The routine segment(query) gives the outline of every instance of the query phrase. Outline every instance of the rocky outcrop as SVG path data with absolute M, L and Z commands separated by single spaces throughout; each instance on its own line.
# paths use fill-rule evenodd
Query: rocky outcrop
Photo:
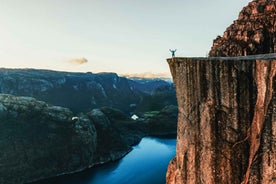
M 227 28 L 222 37 L 218 36 L 214 41 L 212 48 L 208 56 L 235 56 L 250 55 L 259 54 L 272 53 L 276 52 L 276 0 L 254 0 L 247 5 L 240 13 L 238 19 L 234 21 L 234 23 Z
M 167 174 L 167 183 L 222 183 L 237 184 L 276 183 L 276 119 L 275 103 L 276 95 L 276 54 L 272 54 L 276 52 L 276 0 L 254 0 L 240 12 L 239 17 L 231 26 L 226 29 L 223 36 L 219 36 L 215 39 L 208 58 L 173 58 L 168 60 L 175 84 L 179 108 L 177 144 L 177 155 L 170 163 Z M 238 57 L 222 57 L 224 56 L 240 56 Z
M 245 183 L 255 184 L 256 183 L 276 183 L 276 136 L 275 132 L 276 128 L 276 123 L 275 119 L 276 79 L 275 75 L 276 67 L 276 55 L 274 54 L 267 59 L 263 56 L 242 57 L 230 58 L 173 58 L 168 60 L 176 89 L 178 103 L 179 107 L 177 141 L 177 155 L 171 162 L 168 168 L 167 177 L 167 183 L 173 184 L 184 183 L 188 184 L 201 183 L 209 184 L 214 183 L 236 184 Z M 261 61 L 256 58 L 263 58 Z
M 139 142 L 143 136 L 147 135 L 146 123 L 137 125 L 133 122 L 121 111 L 109 108 L 94 109 L 86 114 L 81 113 L 76 115 L 69 109 L 57 106 L 51 106 L 43 102 L 30 97 L 19 97 L 8 95 L 0 95 L 0 147 L 1 151 L 0 156 L 0 183 L 3 184 L 23 183 L 76 172 L 86 169 L 98 164 L 101 164 L 119 159 L 132 150 L 132 145 Z
M 87 113 L 88 117 L 91 119 L 95 126 L 97 131 L 97 139 L 98 137 L 96 151 L 95 162 L 100 163 L 105 163 L 110 161 L 114 161 L 122 157 L 130 151 L 132 150 L 131 145 L 128 144 L 120 134 L 120 133 L 114 124 L 104 111 L 104 109 L 93 109 L 91 112 Z M 119 121 L 119 118 L 116 118 L 116 121 Z M 113 112 L 111 112 L 112 115 L 116 114 Z M 121 113 L 123 112 L 118 111 Z
M 0 184 L 24 183 L 76 172 L 86 169 L 98 164 L 101 164 L 119 159 L 132 150 L 132 146 L 140 141 L 144 136 L 149 135 L 150 128 L 159 127 L 157 131 L 161 134 L 169 134 L 175 130 L 176 121 L 169 118 L 176 117 L 176 108 L 167 107 L 155 116 L 146 121 L 135 121 L 130 119 L 130 117 L 120 110 L 108 107 L 92 110 L 86 114 L 82 113 L 76 114 L 69 109 L 57 106 L 52 106 L 30 97 L 20 97 L 1 94 L 0 100 Z M 171 122 L 164 126 L 165 120 Z M 167 116 L 169 112 L 175 115 Z M 165 119 L 160 121 L 158 117 Z
M 94 165 L 94 160 L 97 140 L 97 136 L 95 126 L 86 115 L 79 115 L 77 118 L 69 109 L 60 107 L 47 105 L 47 104 L 29 97 L 17 97 L 9 95 L 0 95 L 0 184 L 23 183 L 54 176 L 62 174 L 74 172 L 88 168 Z

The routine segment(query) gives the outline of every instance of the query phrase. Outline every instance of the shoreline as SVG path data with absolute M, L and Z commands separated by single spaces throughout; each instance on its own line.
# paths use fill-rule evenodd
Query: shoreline
M 143 138 L 150 137 L 164 139 L 169 138 L 176 139 L 176 132 L 174 133 L 171 132 L 167 134 L 151 135 L 146 135 L 140 138 L 140 139 L 136 144 L 132 145 L 131 144 L 131 149 L 130 149 L 123 154 L 119 157 L 113 160 L 111 159 L 105 162 L 99 162 L 92 165 L 88 167 L 84 168 L 74 171 L 70 172 L 66 172 L 59 174 L 55 176 L 44 178 L 39 179 L 32 181 L 30 181 L 23 184 L 45 184 L 42 182 L 46 182 L 49 180 L 56 179 L 63 176 L 68 176 L 81 173 L 82 172 L 88 171 L 88 170 L 97 168 L 110 163 L 115 162 L 120 160 L 130 153 L 132 151 L 134 146 L 136 146 L 140 143 Z

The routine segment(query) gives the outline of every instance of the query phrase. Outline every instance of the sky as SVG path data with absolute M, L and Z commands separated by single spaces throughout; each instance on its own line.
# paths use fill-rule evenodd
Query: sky
M 213 39 L 222 34 L 231 23 L 238 18 L 238 12 L 251 1 L 247 0 L 164 0 L 0 0 L 0 67 L 11 68 L 33 68 L 80 72 L 115 72 L 120 74 L 141 73 L 147 72 L 169 74 L 169 68 L 166 59 L 170 57 L 169 49 L 177 49 L 176 56 L 182 57 L 201 56 L 206 56 L 212 45 Z

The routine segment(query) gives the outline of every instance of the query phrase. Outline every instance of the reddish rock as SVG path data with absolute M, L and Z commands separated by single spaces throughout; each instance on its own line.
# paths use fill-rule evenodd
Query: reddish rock
M 253 57 L 235 58 L 228 58 L 178 58 L 168 59 L 176 90 L 179 108 L 177 146 L 177 155 L 171 162 L 168 168 L 167 177 L 167 183 L 174 184 L 184 183 L 187 184 L 210 184 L 214 183 L 233 184 L 247 183 L 247 180 L 250 184 L 263 183 L 276 183 L 276 133 L 276 79 L 275 75 L 276 67 L 276 60 L 267 59 L 259 60 Z
M 214 41 L 209 55 L 217 57 L 203 58 L 173 58 L 168 60 L 176 89 L 179 111 L 178 119 L 177 154 L 168 167 L 167 178 L 167 184 L 210 184 L 214 183 L 233 184 L 276 184 L 276 65 L 276 54 L 266 54 L 276 52 L 276 0 L 254 0 L 240 12 L 239 17 L 227 28 L 222 37 L 218 36 Z M 247 56 L 245 57 L 225 57 L 221 56 Z
M 254 0 L 248 4 L 248 6 L 244 7 L 239 14 L 238 19 L 234 21 L 232 25 L 227 28 L 222 37 L 220 35 L 214 40 L 213 45 L 209 54 L 211 56 L 233 56 L 250 55 L 268 53 L 272 53 L 276 52 L 276 0 Z

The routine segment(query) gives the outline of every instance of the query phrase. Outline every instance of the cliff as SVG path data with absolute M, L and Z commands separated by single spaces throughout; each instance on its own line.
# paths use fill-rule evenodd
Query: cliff
M 208 58 L 173 58 L 168 60 L 175 84 L 179 108 L 177 140 L 177 154 L 168 167 L 167 178 L 167 183 L 214 183 L 237 184 L 276 183 L 276 110 L 276 76 L 276 29 L 276 0 L 253 0 L 240 13 L 238 19 L 226 29 L 222 37 L 218 36 L 214 41 Z
M 61 174 L 69 173 L 88 168 L 94 165 L 94 158 L 96 153 L 97 137 L 95 126 L 86 115 L 80 115 L 76 120 L 71 119 L 75 116 L 69 109 L 60 107 L 47 105 L 47 104 L 29 97 L 17 97 L 9 95 L 0 95 L 0 172 L 0 184 L 23 183 L 54 176 Z
M 176 89 L 178 105 L 179 106 L 177 138 L 177 155 L 171 162 L 168 168 L 167 177 L 167 183 L 173 184 L 184 183 L 188 184 L 203 183 L 207 184 L 216 183 L 233 184 L 248 183 L 252 184 L 261 183 L 276 183 L 276 114 L 275 110 L 276 104 L 276 54 L 245 57 L 191 58 L 173 58 L 168 60 Z
M 228 27 L 222 36 L 218 36 L 214 41 L 213 45 L 210 52 L 209 51 L 209 56 L 233 56 L 252 55 L 257 54 L 272 53 L 276 52 L 276 0 L 254 0 L 248 4 L 248 6 L 244 7 L 239 14 L 238 19 L 233 22 L 233 24 Z
M 95 109 L 85 114 L 75 114 L 69 109 L 57 106 L 52 106 L 30 97 L 20 97 L 0 94 L 0 99 L 0 162 L 0 184 L 24 183 L 61 175 L 73 173 L 86 169 L 98 164 L 101 164 L 119 159 L 132 150 L 131 145 L 138 143 L 143 136 L 147 135 L 147 129 L 145 124 L 139 124 L 142 128 L 133 127 L 134 123 L 121 111 L 109 108 Z M 124 120 L 125 124 L 118 122 Z
M 106 107 L 94 109 L 87 113 L 81 113 L 77 114 L 66 108 L 49 105 L 46 103 L 30 97 L 21 97 L 4 94 L 0 94 L 0 184 L 24 183 L 77 172 L 91 167 L 95 165 L 117 160 L 127 154 L 132 149 L 132 145 L 137 144 L 145 135 L 159 135 L 175 133 L 176 127 L 176 115 L 177 109 L 173 106 L 166 107 L 158 113 L 147 120 L 137 121 L 131 120 L 129 116 L 117 109 Z

